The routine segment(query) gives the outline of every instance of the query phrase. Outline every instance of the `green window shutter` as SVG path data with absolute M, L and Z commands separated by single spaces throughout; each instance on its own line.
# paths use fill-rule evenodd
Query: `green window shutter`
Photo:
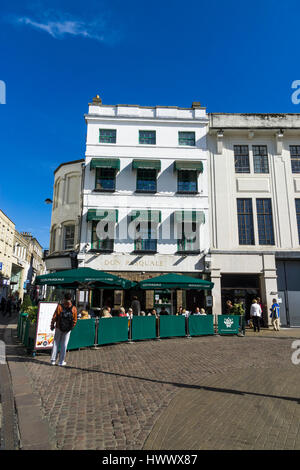
M 109 168 L 114 169 L 117 171 L 121 170 L 120 169 L 120 160 L 118 159 L 107 159 L 99 157 L 100 158 L 93 158 L 90 163 L 90 170 L 92 170 L 95 168 Z
M 158 171 L 162 170 L 161 169 L 161 161 L 159 160 L 151 160 L 145 159 L 141 160 L 139 159 L 134 159 L 132 162 L 132 169 L 150 169 Z
M 203 171 L 203 165 L 202 161 L 183 160 L 179 160 L 174 162 L 174 170 L 177 171 L 184 171 L 182 170 L 191 171 L 196 171 L 200 173 L 204 172 Z
M 118 210 L 116 209 L 89 209 L 87 215 L 87 221 L 97 221 L 105 219 L 106 221 L 111 222 L 118 222 Z
M 161 211 L 157 210 L 132 210 L 130 216 L 132 221 L 138 218 L 140 222 L 141 221 L 146 222 L 160 223 L 161 221 Z
M 190 222 L 188 223 L 194 222 L 198 224 L 204 224 L 205 222 L 205 215 L 203 211 L 188 211 L 183 210 L 179 211 L 175 211 L 174 214 L 174 222 L 177 223 Z

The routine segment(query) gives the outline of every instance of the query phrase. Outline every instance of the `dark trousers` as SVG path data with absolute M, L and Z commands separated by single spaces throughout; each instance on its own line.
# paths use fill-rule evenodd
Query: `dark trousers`
M 256 316 L 253 316 L 252 320 L 253 319 L 254 332 L 256 332 L 256 328 L 257 329 L 259 333 L 260 329 L 260 317 Z

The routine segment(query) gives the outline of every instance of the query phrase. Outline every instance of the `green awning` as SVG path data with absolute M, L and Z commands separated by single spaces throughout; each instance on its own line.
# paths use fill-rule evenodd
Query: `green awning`
M 206 290 L 210 290 L 214 287 L 214 283 L 209 281 L 178 274 L 171 273 L 164 275 L 155 277 L 151 279 L 144 280 L 139 282 L 138 285 L 141 289 L 147 289 L 151 290 L 171 288 L 172 289 L 180 289 L 184 290 L 193 289 Z
M 137 159 L 134 159 L 132 163 L 132 169 L 140 169 L 138 168 L 145 169 L 153 169 L 159 171 L 161 170 L 161 161 L 159 160 L 151 160 L 145 159 L 141 160 Z
M 142 222 L 149 222 L 160 223 L 161 221 L 161 211 L 157 210 L 134 210 L 130 212 L 131 222 L 137 218 Z
M 205 222 L 205 215 L 203 211 L 190 211 L 182 210 L 180 211 L 175 211 L 174 214 L 174 219 L 175 223 L 191 222 L 195 222 L 199 224 L 204 224 Z
M 203 165 L 202 161 L 181 160 L 174 162 L 174 169 L 175 171 L 182 170 L 190 170 L 197 171 L 201 173 L 203 172 Z
M 118 159 L 111 159 L 97 158 L 93 158 L 90 163 L 90 170 L 94 169 L 95 168 L 110 168 L 115 169 L 119 171 L 120 169 L 120 160 Z
M 137 284 L 130 281 L 109 273 L 88 268 L 77 268 L 79 269 L 66 270 L 39 276 L 36 277 L 35 284 L 38 285 L 62 286 L 72 288 L 90 288 L 94 287 L 116 289 L 127 289 L 132 287 Z
M 111 209 L 89 209 L 87 213 L 87 221 L 97 220 L 99 221 L 104 219 L 109 222 L 118 222 L 118 211 L 116 208 L 115 210 Z

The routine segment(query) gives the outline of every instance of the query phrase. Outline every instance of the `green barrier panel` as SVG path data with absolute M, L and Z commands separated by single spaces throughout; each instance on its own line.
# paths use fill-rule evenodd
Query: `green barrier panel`
M 134 316 L 132 319 L 132 340 L 156 339 L 156 320 L 155 316 L 144 316 L 146 317 L 140 316 Z
M 27 329 L 28 331 L 27 320 L 27 316 L 28 316 L 26 313 L 26 317 L 24 316 L 21 327 L 21 333 L 20 338 L 22 343 L 24 344 L 26 334 L 28 334 L 26 330 Z
M 89 319 L 81 320 L 79 319 L 76 324 L 75 328 L 71 332 L 71 333 L 68 345 L 67 350 L 78 349 L 82 347 L 87 347 L 95 345 L 95 319 Z
M 28 315 L 23 313 L 22 312 L 20 320 L 20 324 L 19 335 L 18 335 L 21 340 L 22 340 L 24 332 L 23 334 L 23 331 L 25 326 L 26 320 Z
M 23 332 L 23 341 L 22 341 L 25 347 L 27 347 L 28 341 L 28 337 L 30 325 L 30 321 L 26 319 L 25 324 Z
M 239 330 L 239 328 L 240 316 L 234 315 L 218 315 L 218 333 L 221 334 L 238 334 Z
M 19 339 L 20 335 L 21 321 L 22 316 L 21 318 L 21 314 L 20 312 L 18 316 L 17 331 L 17 336 Z
M 216 332 L 214 332 L 213 315 L 191 315 L 188 320 L 189 332 L 190 336 L 203 335 L 212 335 Z
M 160 338 L 167 337 L 186 336 L 185 320 L 186 320 L 184 316 L 180 316 L 168 315 L 170 316 L 163 315 L 165 316 L 160 316 Z
M 114 317 L 112 318 L 100 318 L 99 322 L 98 331 L 98 344 L 100 345 L 109 344 L 117 342 L 121 342 L 128 341 L 128 317 Z

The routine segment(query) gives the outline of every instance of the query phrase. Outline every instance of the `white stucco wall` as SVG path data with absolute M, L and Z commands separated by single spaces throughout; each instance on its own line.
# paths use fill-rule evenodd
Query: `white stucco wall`
M 200 224 L 200 250 L 209 249 L 209 226 L 206 133 L 208 121 L 204 109 L 160 108 L 144 108 L 133 106 L 98 106 L 90 105 L 89 113 L 86 117 L 87 125 L 86 163 L 83 200 L 83 214 L 81 238 L 81 251 L 91 240 L 91 223 L 87 223 L 86 218 L 87 210 L 96 208 L 119 209 L 119 221 L 117 225 L 117 237 L 114 244 L 114 254 L 95 254 L 80 255 L 81 263 L 97 269 L 126 270 L 173 270 L 192 271 L 203 267 L 203 254 L 191 256 L 189 260 L 179 261 L 175 255 L 177 251 L 177 241 L 173 237 L 165 237 L 173 223 L 172 215 L 175 211 L 185 209 L 205 212 L 205 224 Z M 134 209 L 143 209 L 160 210 L 162 219 L 159 225 L 160 236 L 157 245 L 157 254 L 142 256 L 143 261 L 133 262 L 137 255 L 132 253 L 134 249 L 134 242 L 127 235 L 128 214 Z M 96 169 L 90 170 L 90 160 L 97 157 L 114 158 L 120 159 L 120 169 L 116 177 L 116 191 L 112 193 L 94 192 Z M 198 195 L 177 195 L 177 174 L 174 170 L 174 160 L 200 160 L 203 164 L 203 173 L 198 174 Z M 161 169 L 157 177 L 157 194 L 144 194 L 136 193 L 136 170 L 132 169 L 132 159 L 161 160 Z M 117 144 L 107 144 L 99 143 L 99 130 L 104 128 L 117 130 Z M 195 131 L 196 143 L 194 147 L 178 145 L 178 131 Z M 156 130 L 156 145 L 139 145 L 139 130 Z

